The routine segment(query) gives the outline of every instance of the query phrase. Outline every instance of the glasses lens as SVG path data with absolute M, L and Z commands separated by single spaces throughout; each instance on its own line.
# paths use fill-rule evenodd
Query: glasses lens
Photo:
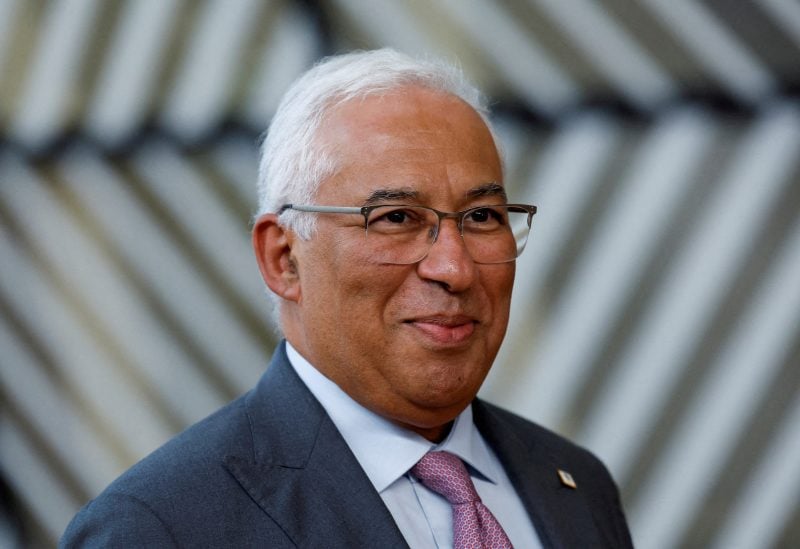
M 467 248 L 475 262 L 487 264 L 510 262 L 517 258 L 524 248 L 526 243 L 530 228 L 529 221 L 530 215 L 526 209 L 514 206 L 503 205 L 481 207 L 468 210 L 465 214 L 463 224 L 463 238 Z
M 381 206 L 371 210 L 367 220 L 366 235 L 370 253 L 375 260 L 381 263 L 404 264 L 410 264 L 421 260 L 427 254 L 436 232 L 438 218 L 434 211 L 427 208 L 410 206 Z
M 379 263 L 400 264 L 411 264 L 420 261 L 428 254 L 434 241 L 439 221 L 437 214 L 429 208 L 410 206 L 381 206 L 371 210 L 367 219 L 366 240 L 370 256 Z M 510 262 L 517 258 L 525 247 L 530 227 L 530 215 L 527 209 L 511 205 L 477 207 L 466 211 L 464 215 L 462 233 L 465 245 L 474 262 L 487 264 Z

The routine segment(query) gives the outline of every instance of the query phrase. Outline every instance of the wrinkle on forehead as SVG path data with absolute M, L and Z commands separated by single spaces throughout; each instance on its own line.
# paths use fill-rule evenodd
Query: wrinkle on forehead
M 350 141 L 366 141 L 374 154 L 373 158 L 367 159 L 363 164 L 378 164 L 384 162 L 392 162 L 400 165 L 407 162 L 420 163 L 439 163 L 443 159 L 454 159 L 463 157 L 464 149 L 471 149 L 476 163 L 493 161 L 487 150 L 478 148 L 460 140 L 450 131 L 421 131 L 410 129 L 399 132 L 396 128 L 388 130 L 384 128 L 367 131 L 362 127 L 348 136 L 348 132 L 338 132 L 331 144 L 331 148 L 337 152 L 346 154 Z M 496 155 L 496 150 L 490 152 Z M 400 142 L 399 137 L 405 138 Z

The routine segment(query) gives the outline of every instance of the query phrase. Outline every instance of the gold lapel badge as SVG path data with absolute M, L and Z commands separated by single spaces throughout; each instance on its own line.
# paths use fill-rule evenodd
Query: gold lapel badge
M 563 470 L 559 469 L 557 471 L 560 480 L 563 485 L 572 489 L 577 489 L 577 485 L 571 474 Z

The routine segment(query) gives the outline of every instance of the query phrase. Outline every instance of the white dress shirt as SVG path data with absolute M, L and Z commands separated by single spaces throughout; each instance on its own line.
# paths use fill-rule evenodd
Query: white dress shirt
M 460 457 L 467 465 L 478 494 L 500 523 L 516 549 L 540 548 L 541 544 L 524 507 L 500 463 L 473 423 L 471 407 L 467 407 L 457 418 L 447 438 L 439 444 L 434 444 L 415 432 L 403 428 L 363 407 L 317 370 L 287 342 L 286 348 L 289 360 L 298 375 L 327 412 L 386 505 L 410 548 L 453 548 L 452 508 L 445 498 L 422 485 L 409 474 L 409 470 L 429 451 L 447 451 Z

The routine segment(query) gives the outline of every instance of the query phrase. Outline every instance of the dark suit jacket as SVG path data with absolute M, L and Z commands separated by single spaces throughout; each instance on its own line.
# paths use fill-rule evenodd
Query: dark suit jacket
M 282 343 L 257 387 L 178 436 L 123 474 L 74 518 L 61 540 L 61 547 L 233 547 L 384 548 L 407 547 L 391 515 L 327 414 L 291 368 Z M 478 399 L 473 405 L 475 424 L 499 457 L 527 509 L 545 547 L 629 547 L 631 542 L 615 486 L 604 466 L 588 452 L 542 428 Z M 578 487 L 572 490 L 560 483 L 557 468 L 571 472 Z

